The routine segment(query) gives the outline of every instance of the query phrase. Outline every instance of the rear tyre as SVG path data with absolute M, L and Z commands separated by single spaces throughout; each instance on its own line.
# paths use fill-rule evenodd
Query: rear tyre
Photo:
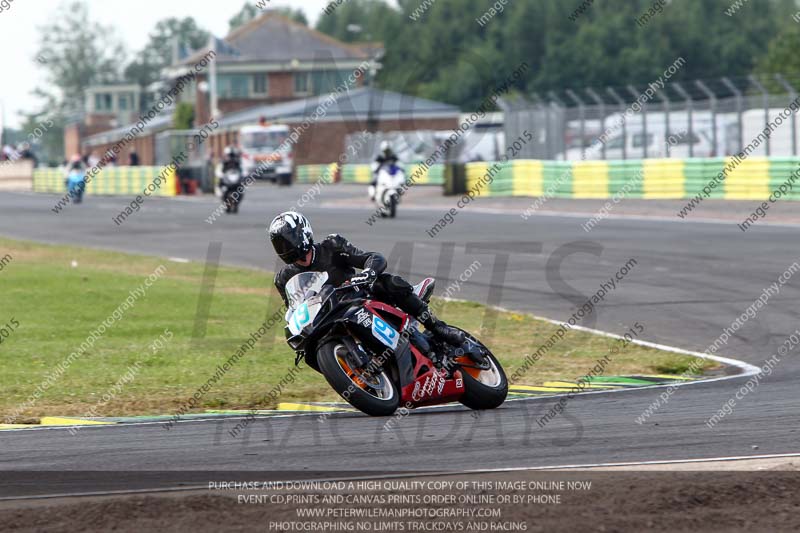
M 392 219 L 396 217 L 397 205 L 397 200 L 395 196 L 391 196 L 389 202 L 389 215 Z
M 465 392 L 459 402 L 471 409 L 480 410 L 493 409 L 500 406 L 506 399 L 508 392 L 508 382 L 503 368 L 492 353 L 476 339 L 467 333 L 468 338 L 484 347 L 489 369 L 483 370 L 472 368 L 460 368 L 464 380 Z M 476 365 L 470 358 L 464 357 L 456 360 L 469 365 Z
M 282 186 L 291 186 L 292 182 L 292 175 L 290 174 L 281 174 L 278 179 L 278 184 Z
M 354 358 L 349 354 L 345 344 L 336 338 L 319 347 L 317 354 L 317 361 L 321 371 L 332 388 L 344 399 L 354 407 L 371 416 L 388 416 L 394 413 L 399 406 L 400 396 L 395 384 L 385 372 L 372 376 L 367 376 L 355 369 L 351 362 Z

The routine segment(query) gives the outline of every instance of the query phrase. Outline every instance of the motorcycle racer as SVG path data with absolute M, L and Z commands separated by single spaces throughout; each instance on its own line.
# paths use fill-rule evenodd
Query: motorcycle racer
M 371 282 L 372 292 L 376 298 L 397 307 L 415 317 L 432 333 L 436 339 L 451 345 L 460 346 L 465 340 L 464 333 L 438 319 L 427 305 L 413 291 L 413 287 L 401 277 L 384 272 L 387 266 L 386 260 L 380 253 L 363 251 L 354 246 L 345 238 L 336 234 L 330 235 L 320 243 L 315 243 L 311 226 L 306 217 L 297 212 L 287 211 L 274 218 L 267 230 L 276 254 L 287 264 L 276 274 L 274 282 L 285 303 L 289 304 L 284 286 L 292 277 L 303 272 L 327 272 L 330 283 L 337 287 L 346 282 Z M 363 269 L 360 273 L 355 269 Z
M 392 149 L 390 143 L 387 141 L 382 141 L 380 145 L 380 152 L 374 161 L 372 170 L 373 172 L 371 186 L 374 187 L 377 185 L 378 173 L 383 166 L 390 166 L 398 163 L 399 159 Z

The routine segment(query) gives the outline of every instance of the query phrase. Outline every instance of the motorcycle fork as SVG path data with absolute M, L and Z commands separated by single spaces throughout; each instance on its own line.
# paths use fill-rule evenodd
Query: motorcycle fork
M 370 356 L 362 346 L 354 340 L 352 336 L 345 336 L 343 341 L 348 350 L 349 353 L 352 354 L 358 364 L 358 368 L 363 368 L 370 364 L 372 359 Z

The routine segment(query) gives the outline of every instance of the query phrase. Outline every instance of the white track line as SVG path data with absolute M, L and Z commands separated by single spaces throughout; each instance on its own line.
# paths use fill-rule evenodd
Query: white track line
M 563 465 L 531 467 L 516 467 L 491 469 L 468 470 L 456 473 L 459 474 L 495 473 L 504 472 L 535 471 L 552 470 L 567 470 L 595 468 L 637 466 L 658 465 L 689 464 L 716 462 L 728 462 L 750 460 L 784 458 L 800 457 L 800 453 L 786 453 L 784 454 L 770 454 L 746 456 L 728 456 L 690 459 L 635 461 L 630 462 L 608 463 L 571 464 Z

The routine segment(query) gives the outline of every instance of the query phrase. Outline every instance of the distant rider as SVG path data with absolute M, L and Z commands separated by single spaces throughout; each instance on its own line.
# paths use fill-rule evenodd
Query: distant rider
M 226 184 L 225 179 L 226 172 L 231 171 L 236 171 L 242 177 L 242 171 L 241 158 L 238 150 L 233 146 L 227 146 L 224 151 L 224 158 L 217 166 L 216 174 L 218 179 L 218 185 L 223 191 L 223 203 L 225 204 L 227 213 L 234 213 L 238 212 L 238 201 L 234 201 L 229 197 L 235 192 L 235 187 L 231 187 Z M 242 191 L 239 189 L 239 195 L 241 200 Z
M 71 162 L 68 167 L 65 183 L 69 195 L 72 199 L 73 203 L 81 203 L 83 194 L 86 186 L 85 179 L 84 166 L 79 155 L 73 157 Z
M 382 141 L 380 145 L 380 152 L 376 158 L 373 167 L 373 175 L 371 184 L 374 188 L 377 184 L 378 173 L 383 166 L 391 166 L 398 163 L 399 159 L 392 149 L 390 143 L 387 141 Z

